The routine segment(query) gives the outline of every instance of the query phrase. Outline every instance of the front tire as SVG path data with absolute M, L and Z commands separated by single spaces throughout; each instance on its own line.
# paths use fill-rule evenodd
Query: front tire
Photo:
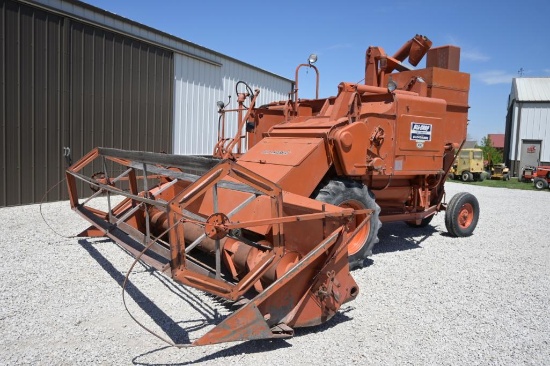
M 336 206 L 357 209 L 372 209 L 373 213 L 370 219 L 357 234 L 348 245 L 348 258 L 350 270 L 357 268 L 362 267 L 365 259 L 372 254 L 372 249 L 378 241 L 378 232 L 381 226 L 381 222 L 379 218 L 380 208 L 376 202 L 373 194 L 365 185 L 360 182 L 347 179 L 335 179 L 329 181 L 316 190 L 312 198 L 322 202 L 328 203 Z M 363 221 L 366 215 L 358 215 L 356 218 L 356 225 Z
M 456 237 L 461 237 L 470 236 L 473 232 L 477 225 L 479 217 L 479 203 L 475 196 L 466 192 L 461 192 L 452 197 L 447 207 L 445 215 L 445 225 L 450 235 Z

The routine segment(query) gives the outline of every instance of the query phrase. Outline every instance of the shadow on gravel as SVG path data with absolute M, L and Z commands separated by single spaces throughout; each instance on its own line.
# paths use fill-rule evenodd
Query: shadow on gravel
M 171 348 L 169 347 L 162 347 L 136 356 L 132 361 L 133 364 L 138 365 L 156 366 L 160 365 L 181 366 L 210 361 L 215 362 L 220 358 L 237 355 L 261 353 L 289 347 L 292 345 L 283 339 L 266 339 L 264 340 L 256 340 L 239 343 L 224 349 L 192 361 L 179 362 L 175 363 L 149 363 L 141 359 L 156 353 Z M 352 319 L 345 314 L 353 309 L 350 307 L 338 311 L 332 319 L 318 326 L 303 328 L 296 328 L 294 337 L 298 337 L 310 334 L 324 331 Z
M 230 356 L 246 354 L 251 354 L 262 353 L 283 348 L 291 347 L 291 345 L 283 339 L 274 339 L 270 340 L 259 340 L 243 342 L 227 348 L 204 356 L 199 359 L 181 362 L 169 363 L 166 362 L 150 363 L 143 359 L 147 356 L 172 348 L 168 346 L 159 348 L 139 355 L 132 359 L 132 363 L 135 365 L 157 366 L 161 365 L 178 366 L 189 365 L 197 363 L 206 363 L 210 361 L 212 363 L 223 363 L 223 360 L 217 360 Z M 208 346 L 201 346 L 204 348 L 208 348 Z
M 332 328 L 353 319 L 346 314 L 354 309 L 352 308 L 354 307 L 348 306 L 344 308 L 343 307 L 339 309 L 337 313 L 328 321 L 324 323 L 317 326 L 303 328 L 299 328 L 295 329 L 295 337 L 298 337 L 325 331 L 326 330 Z
M 192 308 L 200 314 L 201 320 L 191 320 L 187 322 L 176 322 L 163 311 L 144 294 L 129 280 L 126 285 L 126 292 L 133 300 L 165 333 L 174 343 L 190 343 L 189 333 L 212 325 L 216 325 L 226 317 L 220 314 L 217 309 L 210 307 L 206 304 L 196 295 L 189 291 L 183 286 L 177 286 L 172 283 L 166 278 L 152 269 L 148 268 L 150 273 L 162 284 L 183 301 L 187 302 Z M 122 287 L 125 277 L 122 273 L 118 270 L 92 245 L 103 242 L 112 242 L 109 238 L 101 241 L 90 241 L 85 239 L 81 239 L 77 241 L 101 267 Z
M 135 302 L 166 334 L 175 343 L 187 344 L 191 343 L 189 333 L 221 322 L 226 317 L 218 313 L 217 309 L 208 306 L 196 295 L 183 286 L 174 283 L 159 273 L 151 269 L 150 273 L 171 292 L 187 303 L 203 317 L 204 321 L 192 321 L 187 324 L 183 322 L 176 322 L 158 307 L 129 280 L 126 289 L 127 293 Z M 242 342 L 192 361 L 169 363 L 147 363 L 147 356 L 173 348 L 169 346 L 157 348 L 138 355 L 131 360 L 134 365 L 186 365 L 202 362 L 215 362 L 224 357 L 242 354 L 254 354 L 283 348 L 292 347 L 285 339 L 272 339 L 270 340 L 258 340 Z M 421 248 L 421 243 L 427 238 L 440 231 L 429 225 L 423 228 L 411 228 L 402 223 L 386 223 L 380 230 L 379 234 L 380 242 L 373 248 L 373 254 L 394 252 Z M 78 242 L 117 283 L 121 288 L 125 277 L 92 245 L 99 241 L 78 240 Z M 348 307 L 340 309 L 330 321 L 314 327 L 295 329 L 295 337 L 321 332 L 352 319 L 347 314 L 352 308 Z M 371 265 L 374 261 L 368 257 L 365 262 L 365 266 Z M 110 238 L 105 240 L 111 242 Z
M 422 228 L 412 228 L 401 222 L 394 223 L 385 223 L 379 231 L 379 243 L 374 246 L 373 251 L 373 255 L 381 253 L 386 253 L 416 249 L 421 248 L 421 244 L 429 237 L 439 232 L 440 231 L 430 225 L 428 225 Z M 368 265 L 373 262 L 365 264 Z

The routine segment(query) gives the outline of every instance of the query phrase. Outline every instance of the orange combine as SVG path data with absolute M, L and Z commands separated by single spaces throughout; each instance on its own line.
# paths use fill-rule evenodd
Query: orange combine
M 181 283 L 243 305 L 239 309 L 190 345 L 200 345 L 231 341 L 292 336 L 293 328 L 317 325 L 330 319 L 344 303 L 357 297 L 359 289 L 349 271 L 362 265 L 376 243 L 381 222 L 404 221 L 412 227 L 425 227 L 439 211 L 445 210 L 446 227 L 452 236 L 468 236 L 476 228 L 480 208 L 475 197 L 467 193 L 456 194 L 448 204 L 444 203 L 445 178 L 466 137 L 469 83 L 469 75 L 458 71 L 459 49 L 450 45 L 430 50 L 431 41 L 418 34 L 391 57 L 381 47 L 369 47 L 366 55 L 365 84 L 340 83 L 337 96 L 321 99 L 298 99 L 298 81 L 288 100 L 255 107 L 258 90 L 252 91 L 245 82 L 238 82 L 247 89 L 238 94 L 238 108 L 230 110 L 222 103 L 218 104 L 220 116 L 218 141 L 211 156 L 183 156 L 102 148 L 94 149 L 66 171 L 72 209 L 93 224 L 81 236 L 108 236 L 137 258 Z M 225 137 L 225 114 L 238 112 L 239 128 L 235 137 Z M 90 201 L 105 194 L 108 198 L 108 211 L 90 207 Z M 84 186 L 77 179 L 91 186 L 95 193 L 84 200 L 76 191 Z M 427 52 L 427 68 L 417 70 L 402 63 L 406 58 L 415 67 Z M 110 200 L 113 194 L 124 196 L 123 200 L 113 207 Z

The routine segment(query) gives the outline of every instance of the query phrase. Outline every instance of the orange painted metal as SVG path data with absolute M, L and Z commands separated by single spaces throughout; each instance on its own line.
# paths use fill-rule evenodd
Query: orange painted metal
M 416 66 L 432 45 L 425 36 L 416 35 L 391 57 L 381 47 L 370 47 L 366 53 L 365 84 L 340 82 L 336 96 L 312 100 L 293 98 L 255 107 L 259 91 L 253 91 L 243 82 L 247 92 L 238 92 L 237 108 L 220 105 L 219 136 L 212 158 L 136 152 L 96 148 L 66 171 L 71 207 L 93 225 L 83 235 L 108 236 L 135 256 L 179 282 L 231 301 L 248 300 L 246 304 L 191 345 L 200 345 L 230 341 L 292 336 L 294 327 L 317 325 L 331 318 L 345 302 L 355 299 L 359 290 L 349 271 L 347 247 L 358 234 L 367 237 L 375 210 L 364 208 L 354 200 L 343 201 L 338 207 L 312 199 L 328 180 L 346 179 L 350 187 L 367 186 L 381 208 L 380 221 L 406 221 L 418 224 L 444 208 L 444 179 L 466 137 L 469 74 L 440 67 L 458 64 L 457 47 L 450 49 L 447 61 L 431 61 L 432 67 L 414 70 L 403 63 L 406 59 Z M 124 196 L 123 201 L 104 212 L 93 208 L 87 203 L 106 194 Z M 233 137 L 225 137 L 225 114 L 232 111 L 238 114 L 238 130 Z M 98 158 L 109 169 L 94 178 L 83 173 Z M 77 191 L 77 178 L 94 187 L 95 192 L 89 199 Z
M 354 234 L 355 226 L 349 225 L 356 215 L 366 215 L 367 222 L 372 210 L 356 210 L 336 207 L 282 190 L 278 185 L 231 160 L 221 160 L 201 177 L 186 173 L 186 157 L 98 148 L 67 170 L 67 178 L 73 209 L 93 225 L 82 234 L 89 236 L 107 236 L 149 265 L 171 276 L 174 280 L 232 301 L 240 300 L 253 288 L 260 294 L 241 309 L 192 344 L 198 345 L 238 340 L 292 336 L 292 327 L 319 324 L 332 317 L 342 304 L 355 298 L 358 293 L 358 286 L 350 275 L 347 260 L 347 242 Z M 80 172 L 96 159 L 103 159 L 113 163 L 112 170 L 125 172 L 108 183 L 83 176 Z M 147 171 L 156 177 L 165 176 L 146 192 L 137 194 L 119 189 L 117 185 L 124 178 L 131 180 L 134 187 L 145 183 L 144 175 L 135 174 L 137 170 Z M 90 207 L 90 201 L 101 198 L 102 191 L 127 197 L 107 212 Z M 75 188 L 77 178 L 99 189 L 91 198 L 80 199 Z M 197 250 L 212 253 L 212 260 L 204 260 Z M 309 236 L 298 235 L 298 229 L 310 232 Z M 168 161 L 170 168 L 153 161 Z
M 262 127 L 263 118 L 257 118 L 258 130 L 249 131 L 248 138 L 255 141 L 249 152 L 239 159 L 249 162 L 248 154 L 252 154 L 262 161 L 262 167 L 254 167 L 253 170 L 266 172 L 287 191 L 302 190 L 300 194 L 311 194 L 310 186 L 303 187 L 306 164 L 286 172 L 283 182 L 281 168 L 276 159 L 257 149 L 258 145 L 269 146 L 279 138 L 289 144 L 294 140 L 315 138 L 323 141 L 327 159 L 316 164 L 316 175 L 310 185 L 317 188 L 318 176 L 343 177 L 360 180 L 373 191 L 382 210 L 381 221 L 419 220 L 445 208 L 441 204 L 444 194 L 443 177 L 452 165 L 454 154 L 466 138 L 469 83 L 469 74 L 444 67 L 451 65 L 454 69 L 458 64 L 459 48 L 449 46 L 449 59 L 440 61 L 433 55 L 430 68 L 411 69 L 402 62 L 406 59 L 415 66 L 431 47 L 431 42 L 425 36 L 416 35 L 391 57 L 380 47 L 370 47 L 367 51 L 365 74 L 365 84 L 340 83 L 337 96 L 326 99 L 291 101 L 293 114 L 285 115 L 279 102 L 255 110 L 254 116 L 270 116 L 271 128 Z M 390 82 L 397 84 L 395 90 L 387 89 Z

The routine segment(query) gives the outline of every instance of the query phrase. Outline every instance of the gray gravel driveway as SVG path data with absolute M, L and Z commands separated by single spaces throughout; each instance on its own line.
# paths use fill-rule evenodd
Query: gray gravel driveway
M 310 329 L 297 329 L 294 339 L 254 341 L 181 349 L 171 348 L 136 325 L 123 308 L 120 286 L 133 259 L 106 239 L 65 238 L 55 234 L 41 219 L 38 205 L 1 208 L 0 267 L 0 364 L 64 365 L 85 364 L 147 365 L 180 364 L 296 365 L 300 364 L 425 365 L 550 365 L 550 192 L 523 191 L 473 186 L 450 182 L 446 186 L 449 197 L 460 191 L 469 191 L 479 199 L 481 210 L 480 222 L 472 237 L 453 238 L 446 235 L 443 212 L 436 216 L 428 228 L 412 229 L 401 223 L 385 224 L 380 231 L 380 242 L 369 266 L 352 272 L 361 290 L 357 300 L 347 304 L 329 323 Z M 133 270 L 127 298 L 131 312 L 151 328 L 179 342 L 195 339 L 229 311 L 221 304 L 196 290 L 186 288 L 138 264 Z M 69 209 L 68 202 L 43 204 L 42 209 L 52 229 L 66 236 L 74 235 L 88 225 Z

